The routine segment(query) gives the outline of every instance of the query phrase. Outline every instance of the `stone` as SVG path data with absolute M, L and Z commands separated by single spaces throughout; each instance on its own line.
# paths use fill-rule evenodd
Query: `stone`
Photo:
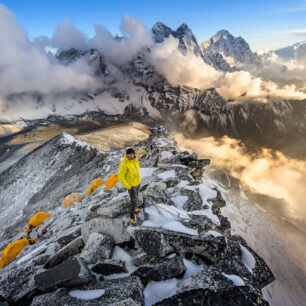
M 275 277 L 270 269 L 263 259 L 252 249 L 248 246 L 246 242 L 241 236 L 237 235 L 234 235 L 227 238 L 229 246 L 230 244 L 231 246 L 231 253 L 232 255 L 233 251 L 235 245 L 237 249 L 239 244 L 240 252 L 241 250 L 240 245 L 244 246 L 254 257 L 255 261 L 255 266 L 252 270 L 252 273 L 257 282 L 261 289 L 275 280 Z M 242 254 L 240 260 L 242 261 Z
M 179 184 L 180 180 L 177 178 L 169 178 L 163 181 L 166 185 L 167 188 L 171 188 L 177 186 L 175 185 Z
M 205 267 L 203 271 L 187 279 L 179 285 L 179 289 L 176 294 L 157 303 L 154 305 L 189 305 L 192 300 L 192 305 L 239 305 L 243 306 L 248 305 L 269 305 L 263 298 L 260 291 L 252 286 L 237 286 L 223 274 L 218 271 L 215 267 L 211 266 L 212 267 Z
M 125 267 L 125 262 L 121 261 L 122 260 L 108 259 L 104 259 L 106 260 L 99 261 L 90 269 L 95 273 L 96 273 L 104 275 L 109 275 L 117 273 L 124 273 L 128 272 Z
M 133 258 L 133 264 L 136 266 L 140 266 L 145 264 L 153 260 L 155 258 L 151 256 L 150 255 L 145 253 L 146 252 L 142 252 L 138 254 Z
M 140 304 L 138 304 L 133 300 L 130 298 L 117 302 L 110 304 L 108 305 L 111 306 L 136 306 Z
M 78 237 L 60 250 L 49 258 L 44 266 L 46 268 L 50 268 L 55 266 L 59 264 L 69 258 L 70 256 L 78 254 L 81 252 L 84 246 L 84 241 L 82 237 Z
M 79 259 L 75 257 L 71 257 L 60 264 L 41 273 L 34 276 L 35 284 L 39 290 L 44 291 L 52 289 L 58 286 L 65 286 L 69 287 L 87 283 L 92 281 L 93 278 L 90 272 L 84 263 Z
M 186 268 L 184 265 L 182 256 L 176 256 L 171 258 L 164 258 L 157 260 L 149 264 L 144 265 L 139 267 L 139 268 L 131 274 L 134 276 L 138 276 L 141 280 L 145 287 L 150 281 L 160 281 L 173 278 L 182 278 L 186 270 Z
M 210 264 L 214 263 L 227 255 L 227 248 L 225 238 L 224 236 L 216 237 L 209 236 L 202 238 L 181 233 L 169 231 L 162 229 L 146 227 L 130 227 L 128 230 L 146 254 L 157 257 L 163 257 L 172 252 L 189 253 L 201 256 L 206 262 Z
M 67 235 L 59 237 L 57 240 L 61 248 L 73 241 L 74 239 L 78 238 L 81 234 L 81 228 L 78 226 L 73 232 Z
M 29 295 L 36 291 L 36 287 L 35 285 L 33 276 L 43 271 L 42 267 L 33 265 L 30 263 L 25 263 L 27 264 L 16 265 L 13 269 L 9 269 L 3 268 L 0 274 L 0 295 L 8 302 L 12 303 L 23 300 Z
M 82 252 L 80 256 L 86 263 L 91 264 L 95 264 L 97 261 L 105 259 L 109 259 L 111 255 L 113 247 L 113 240 L 108 236 L 94 232 L 90 234 L 90 235 Z
M 97 211 L 97 215 L 101 216 L 114 218 L 122 215 L 129 214 L 130 208 L 130 200 L 128 196 L 123 196 L 123 197 L 101 206 Z M 137 208 L 141 207 L 143 200 L 142 202 L 142 197 L 138 197 L 138 203 Z
M 50 255 L 48 254 L 42 254 L 38 256 L 37 256 L 32 260 L 32 264 L 35 265 L 45 265 L 48 260 L 50 257 Z
M 109 218 L 101 217 L 93 219 L 83 224 L 81 228 L 82 235 L 86 243 L 92 231 L 110 236 L 116 244 L 127 242 L 131 240 L 130 236 L 126 229 L 130 225 L 129 216 L 122 216 L 115 218 Z
M 73 306 L 96 305 L 139 305 L 137 306 L 143 305 L 144 298 L 143 295 L 143 285 L 138 277 L 125 277 L 120 279 L 110 280 L 106 280 L 76 287 L 72 290 L 94 290 L 101 289 L 105 291 L 102 296 L 93 300 L 82 300 L 69 296 L 69 290 L 65 288 L 61 288 L 53 292 L 34 297 L 31 306 L 51 305 L 54 306 L 73 305 Z M 131 304 L 126 304 L 127 302 L 131 302 Z
M 204 169 L 195 168 L 191 173 L 190 173 L 195 180 L 201 180 L 203 176 L 204 173 Z
M 207 200 L 212 203 L 212 209 L 213 213 L 217 215 L 221 215 L 221 210 L 219 209 L 226 206 L 226 203 L 221 194 L 219 190 L 215 188 L 214 189 L 216 190 L 217 194 L 215 198 Z
M 218 215 L 218 217 L 220 221 L 220 225 L 216 225 L 216 229 L 220 231 L 223 235 L 228 236 L 231 234 L 231 224 L 226 216 Z
M 183 209 L 187 211 L 192 211 L 201 209 L 203 202 L 201 196 L 200 197 L 198 188 L 195 192 L 195 190 L 181 189 L 180 192 L 183 196 L 187 196 L 189 198 L 183 206 Z
M 153 182 L 148 185 L 148 186 L 145 193 L 148 198 L 156 203 L 163 203 L 171 205 L 173 205 L 173 202 L 171 201 L 166 189 L 167 187 L 165 183 L 161 182 Z

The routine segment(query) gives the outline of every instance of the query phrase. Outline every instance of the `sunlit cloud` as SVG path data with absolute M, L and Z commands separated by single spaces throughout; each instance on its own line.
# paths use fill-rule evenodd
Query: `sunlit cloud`
M 263 148 L 251 153 L 247 150 L 246 146 L 238 140 L 225 136 L 221 138 L 209 137 L 199 137 L 193 138 L 189 135 L 185 135 L 175 132 L 174 135 L 180 147 L 186 148 L 198 153 L 201 158 L 210 158 L 212 167 L 221 170 L 234 177 L 240 180 L 243 186 L 252 192 L 267 195 L 279 199 L 285 200 L 287 204 L 286 213 L 292 220 L 297 220 L 302 223 L 306 216 L 305 198 L 306 182 L 306 161 L 290 158 L 286 156 L 281 152 Z

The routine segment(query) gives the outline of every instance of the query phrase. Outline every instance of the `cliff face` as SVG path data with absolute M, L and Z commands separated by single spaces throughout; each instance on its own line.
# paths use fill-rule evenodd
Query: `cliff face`
M 261 289 L 274 280 L 274 276 L 262 258 L 249 247 L 243 237 L 231 234 L 230 220 L 223 216 L 221 210 L 226 204 L 219 191 L 208 187 L 202 180 L 204 168 L 210 161 L 206 159 L 199 159 L 195 153 L 181 152 L 173 138 L 163 127 L 151 129 L 151 136 L 137 145 L 135 149 L 145 149 L 148 153 L 141 163 L 142 180 L 138 204 L 140 210 L 137 216 L 137 227 L 129 224 L 129 200 L 127 192 L 119 183 L 110 190 L 99 188 L 79 202 L 68 208 L 61 207 L 63 197 L 72 192 L 84 192 L 96 177 L 106 178 L 113 173 L 117 173 L 124 151 L 103 152 L 78 141 L 68 134 L 62 134 L 30 153 L 0 175 L 0 198 L 5 200 L 0 204 L 10 224 L 3 220 L 1 225 L 2 235 L 1 251 L 6 244 L 20 238 L 27 221 L 35 212 L 43 210 L 53 213 L 43 226 L 49 233 L 32 245 L 24 248 L 17 258 L 6 265 L 0 272 L 0 301 L 14 304 L 21 302 L 30 305 L 119 305 L 152 305 L 174 305 L 191 303 L 218 305 L 230 304 L 241 305 L 268 305 L 261 295 Z M 143 207 L 143 195 L 150 200 L 151 206 Z M 31 237 L 36 235 L 34 230 Z

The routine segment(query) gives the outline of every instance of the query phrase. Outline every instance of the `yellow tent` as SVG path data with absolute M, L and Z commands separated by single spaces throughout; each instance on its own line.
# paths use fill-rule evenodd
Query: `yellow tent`
M 9 262 L 17 257 L 17 256 L 24 248 L 25 247 L 31 244 L 36 242 L 39 239 L 30 239 L 24 238 L 19 240 L 18 240 L 8 245 L 3 251 L 1 255 L 0 264 L 0 269 L 2 269 L 4 265 L 5 265 Z
M 144 150 L 140 150 L 136 152 L 136 156 L 139 155 L 145 155 L 148 153 Z
M 113 175 L 109 176 L 106 182 L 106 188 L 105 186 L 106 191 L 108 189 L 112 189 L 116 184 L 119 181 L 118 174 L 111 174 Z
M 102 179 L 99 178 L 97 179 L 91 184 L 89 188 L 86 192 L 87 195 L 90 195 L 92 192 L 105 183 Z
M 44 223 L 45 219 L 49 218 L 51 215 L 51 214 L 43 212 L 38 212 L 29 220 L 27 228 L 25 229 L 25 233 L 26 233 L 30 230 L 31 226 L 34 227 L 36 227 Z
M 67 208 L 74 204 L 76 202 L 81 202 L 83 198 L 83 196 L 79 193 L 71 193 L 71 194 L 65 197 L 64 202 L 64 207 Z

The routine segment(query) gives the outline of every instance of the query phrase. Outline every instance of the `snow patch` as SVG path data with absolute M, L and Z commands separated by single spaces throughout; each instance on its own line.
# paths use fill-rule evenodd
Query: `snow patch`
M 175 196 L 177 197 L 173 197 L 171 198 L 173 202 L 174 202 L 176 207 L 180 209 L 183 209 L 184 204 L 185 204 L 188 199 L 188 197 L 186 196 Z
M 165 180 L 169 178 L 177 177 L 176 176 L 175 170 L 168 170 L 170 171 L 166 171 L 159 174 L 157 176 L 162 179 Z
M 146 207 L 145 210 L 149 217 L 149 220 L 143 222 L 141 226 L 155 227 L 159 227 L 167 230 L 179 232 L 191 235 L 199 236 L 196 230 L 188 228 L 178 221 L 174 220 L 174 215 L 172 215 L 168 212 L 159 210 L 155 207 Z M 157 204 L 160 205 L 162 204 Z
M 245 247 L 241 245 L 240 246 L 240 247 L 242 251 L 242 260 L 247 269 L 252 273 L 253 268 L 255 267 L 256 261 L 254 257 L 250 251 Z
M 157 168 L 151 167 L 147 167 L 149 168 L 140 168 L 141 177 L 143 177 L 152 176 L 154 172 Z
M 44 244 L 38 247 L 28 254 L 19 259 L 19 260 L 15 263 L 19 265 L 21 263 L 32 258 L 35 255 L 42 251 L 46 250 L 47 248 L 46 244 Z
M 174 155 L 169 151 L 162 151 L 161 154 L 161 159 L 163 159 L 161 160 L 170 158 Z
M 85 300 L 91 300 L 99 298 L 105 293 L 105 290 L 101 289 L 97 289 L 95 290 L 71 290 L 69 293 L 70 296 L 78 299 Z
M 245 284 L 243 280 L 239 276 L 231 274 L 232 275 L 230 275 L 223 273 L 221 274 L 224 275 L 224 276 L 232 281 L 233 281 L 234 285 L 237 286 L 245 286 Z
M 145 289 L 144 290 L 144 304 L 145 306 L 149 306 L 154 304 L 162 300 L 175 294 L 177 290 L 178 280 L 174 278 L 165 281 L 155 282 L 156 281 L 149 282 Z

